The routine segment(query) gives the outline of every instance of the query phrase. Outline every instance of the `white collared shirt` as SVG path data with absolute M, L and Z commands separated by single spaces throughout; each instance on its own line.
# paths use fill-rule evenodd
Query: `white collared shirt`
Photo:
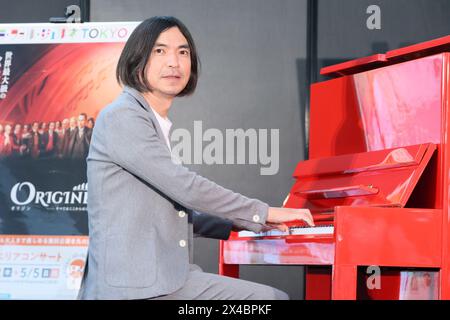
M 171 149 L 169 135 L 172 124 L 172 122 L 167 118 L 168 117 L 164 118 L 150 106 L 151 109 L 155 115 L 156 118 L 161 128 L 167 145 L 170 151 L 171 151 Z

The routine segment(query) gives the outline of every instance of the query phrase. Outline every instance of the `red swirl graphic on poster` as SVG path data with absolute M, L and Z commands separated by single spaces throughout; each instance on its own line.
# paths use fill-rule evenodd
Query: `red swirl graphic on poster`
M 47 50 L 44 55 L 26 70 L 9 89 L 6 98 L 0 101 L 0 120 L 3 125 L 19 122 L 30 123 L 34 121 L 47 122 L 61 120 L 84 112 L 95 117 L 101 108 L 113 100 L 117 95 L 120 89 L 115 79 L 114 74 L 118 58 L 123 47 L 123 43 L 97 43 L 75 44 L 46 45 L 35 44 L 10 46 L 14 58 L 20 50 L 34 51 L 34 47 L 45 46 Z

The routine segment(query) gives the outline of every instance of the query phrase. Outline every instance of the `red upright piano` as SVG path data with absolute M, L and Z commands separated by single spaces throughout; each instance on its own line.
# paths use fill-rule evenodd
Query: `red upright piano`
M 257 264 L 306 265 L 305 299 L 450 299 L 449 243 L 450 139 L 450 35 L 439 39 L 324 68 L 321 73 L 334 79 L 313 84 L 311 90 L 309 160 L 298 163 L 293 175 L 295 181 L 283 206 L 295 208 L 310 208 L 317 226 L 309 227 L 300 222 L 291 224 L 289 233 L 274 230 L 258 234 L 246 231 L 233 233 L 229 240 L 220 242 L 219 272 L 224 275 L 238 277 L 240 264 Z

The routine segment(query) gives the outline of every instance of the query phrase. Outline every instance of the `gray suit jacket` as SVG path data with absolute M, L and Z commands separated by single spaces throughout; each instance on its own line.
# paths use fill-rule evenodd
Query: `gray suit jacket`
M 250 199 L 220 186 L 173 162 L 159 125 L 146 101 L 138 91 L 126 87 L 123 92 L 116 100 L 101 111 L 96 121 L 87 160 L 89 237 L 88 262 L 79 297 L 83 299 L 143 299 L 172 293 L 182 287 L 186 280 L 189 268 L 188 236 L 188 215 L 179 206 L 230 220 L 234 226 L 256 232 L 261 231 L 268 215 L 268 205 L 256 199 Z

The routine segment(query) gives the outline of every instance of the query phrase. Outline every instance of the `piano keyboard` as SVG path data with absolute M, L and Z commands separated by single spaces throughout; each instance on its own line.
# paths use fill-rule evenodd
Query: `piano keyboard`
M 265 232 L 256 233 L 249 231 L 239 231 L 239 237 L 259 237 L 278 236 L 301 235 L 332 235 L 334 232 L 334 225 L 321 225 L 319 226 L 311 227 L 307 226 L 303 227 L 294 227 L 290 228 L 290 233 L 281 231 L 276 229 Z

